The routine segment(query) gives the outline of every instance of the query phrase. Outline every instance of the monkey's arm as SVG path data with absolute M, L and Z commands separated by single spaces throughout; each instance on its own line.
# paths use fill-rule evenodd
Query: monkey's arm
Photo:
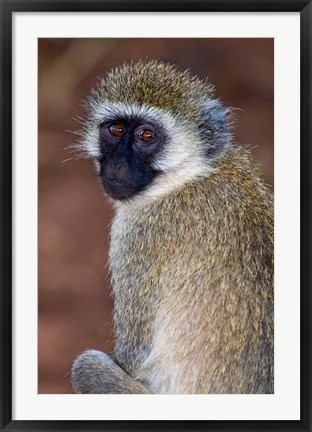
M 77 357 L 73 364 L 71 371 L 71 379 L 74 392 L 80 394 L 144 394 L 151 393 L 146 387 L 128 374 L 120 367 L 106 354 L 102 352 L 94 350 L 88 350 Z

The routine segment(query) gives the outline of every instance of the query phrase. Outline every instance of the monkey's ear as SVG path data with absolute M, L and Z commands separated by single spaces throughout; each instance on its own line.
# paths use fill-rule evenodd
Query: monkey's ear
M 229 136 L 226 117 L 229 110 L 223 107 L 219 100 L 209 100 L 203 104 L 202 109 L 202 118 L 200 126 L 200 131 L 201 137 L 205 143 L 206 147 L 206 155 L 210 158 L 214 158 L 220 155 L 227 146 L 229 142 Z

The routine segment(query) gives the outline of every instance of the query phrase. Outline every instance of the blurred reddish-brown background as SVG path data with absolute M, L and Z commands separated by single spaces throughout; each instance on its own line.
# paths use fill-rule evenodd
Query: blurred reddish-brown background
M 62 162 L 73 156 L 66 148 L 74 142 L 75 137 L 66 131 L 78 131 L 79 125 L 73 118 L 84 115 L 80 103 L 105 72 L 126 60 L 145 58 L 156 58 L 177 64 L 181 69 L 187 69 L 203 78 L 208 76 L 215 85 L 217 94 L 227 106 L 237 107 L 234 134 L 237 142 L 251 146 L 255 162 L 259 165 L 267 182 L 273 187 L 273 86 L 274 44 L 273 39 L 39 39 L 39 374 L 39 393 L 71 393 L 68 372 L 76 355 L 87 348 L 94 348 L 110 352 L 113 346 L 113 335 L 111 322 L 112 310 L 107 269 L 107 258 L 109 227 L 113 212 L 109 204 L 104 198 L 91 162 L 81 159 Z

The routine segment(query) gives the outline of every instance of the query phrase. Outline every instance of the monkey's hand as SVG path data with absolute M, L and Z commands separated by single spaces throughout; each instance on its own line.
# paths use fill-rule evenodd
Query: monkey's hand
M 77 357 L 73 364 L 71 371 L 71 379 L 73 388 L 75 393 L 82 394 L 146 394 L 151 392 L 142 384 L 128 374 L 120 367 L 106 354 L 102 352 L 94 350 L 88 350 Z

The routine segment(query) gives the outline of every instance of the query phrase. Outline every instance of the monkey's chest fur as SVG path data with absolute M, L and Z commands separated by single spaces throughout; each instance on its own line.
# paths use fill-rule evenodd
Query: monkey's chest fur
M 160 239 L 161 232 L 155 231 L 154 227 L 155 221 L 146 217 L 141 219 L 134 215 L 120 213 L 116 218 L 112 227 L 110 257 L 114 301 L 116 336 L 116 344 L 114 354 L 115 359 L 128 373 L 137 370 L 147 357 L 151 350 L 152 339 L 157 313 L 161 306 L 164 299 L 160 282 L 162 271 L 168 261 L 173 254 L 177 239 L 170 233 L 163 231 Z
M 271 201 L 260 201 L 247 209 L 241 191 L 231 184 L 231 190 L 225 185 L 220 196 L 211 192 L 214 185 L 208 179 L 156 203 L 135 211 L 119 209 L 112 227 L 110 257 L 115 310 L 116 344 L 114 354 L 115 361 L 129 373 L 148 385 L 154 393 L 264 393 L 273 391 L 273 225 Z M 218 181 L 218 175 L 213 181 Z

